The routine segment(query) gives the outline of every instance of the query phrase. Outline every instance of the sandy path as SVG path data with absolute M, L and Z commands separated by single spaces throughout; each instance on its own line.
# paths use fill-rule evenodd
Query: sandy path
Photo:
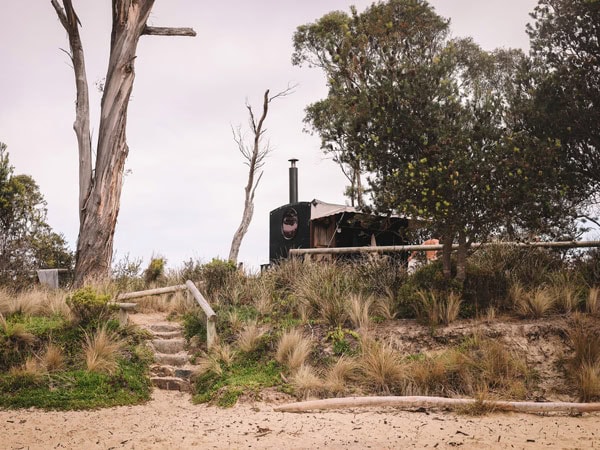
M 121 407 L 92 411 L 58 412 L 43 412 L 36 410 L 0 410 L 0 449 L 111 449 L 271 448 L 304 449 L 326 448 L 331 449 L 443 448 L 460 447 L 464 449 L 505 448 L 529 449 L 546 448 L 600 448 L 600 414 L 587 414 L 581 417 L 571 417 L 562 415 L 544 416 L 509 413 L 505 414 L 493 414 L 483 417 L 471 417 L 444 412 L 410 412 L 394 410 L 354 410 L 300 414 L 274 412 L 271 405 L 262 403 L 244 404 L 228 409 L 191 404 L 189 394 L 155 390 L 151 401 L 144 405 Z

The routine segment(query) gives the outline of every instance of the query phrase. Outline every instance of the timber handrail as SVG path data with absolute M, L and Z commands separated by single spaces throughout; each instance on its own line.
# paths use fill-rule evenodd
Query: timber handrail
M 118 295 L 115 300 L 118 301 L 126 300 L 144 297 L 149 296 L 175 292 L 187 289 L 187 285 L 183 284 L 184 285 L 179 285 L 167 287 L 158 288 L 147 290 L 128 293 L 123 293 Z
M 217 337 L 216 328 L 216 314 L 210 305 L 202 295 L 195 285 L 191 280 L 187 280 L 185 285 L 189 291 L 203 310 L 206 316 L 207 322 L 207 347 L 210 349 L 215 342 Z
M 443 244 L 425 245 L 418 245 L 379 246 L 351 247 L 315 248 L 304 248 L 290 249 L 289 254 L 293 256 L 297 255 L 318 254 L 337 254 L 360 253 L 378 253 L 389 252 L 412 251 L 420 251 L 443 250 Z M 532 247 L 559 248 L 573 248 L 600 247 L 600 241 L 572 241 L 550 242 L 539 242 L 496 242 L 474 243 L 469 244 L 469 248 L 475 248 L 498 245 L 505 246 L 511 246 L 527 248 Z M 458 244 L 453 244 L 451 249 L 455 250 L 459 248 Z
M 205 299 L 196 286 L 191 280 L 187 280 L 185 284 L 159 288 L 147 290 L 128 293 L 122 293 L 117 296 L 114 301 L 116 304 L 125 300 L 129 300 L 148 296 L 165 294 L 185 290 L 193 297 L 202 309 L 206 317 L 207 323 L 207 345 L 209 349 L 213 346 L 217 339 L 216 324 L 216 314 L 206 299 Z

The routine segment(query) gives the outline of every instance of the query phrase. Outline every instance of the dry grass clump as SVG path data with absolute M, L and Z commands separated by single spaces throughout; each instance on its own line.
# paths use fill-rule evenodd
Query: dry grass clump
M 93 372 L 98 372 L 112 374 L 117 370 L 118 366 L 117 358 L 124 344 L 123 340 L 119 337 L 117 333 L 109 331 L 105 323 L 94 332 L 85 332 L 84 351 L 87 370 Z
M 275 285 L 272 278 L 264 276 L 249 278 L 249 287 L 253 301 L 253 304 L 258 313 L 262 316 L 269 315 L 272 311 L 274 302 L 273 301 L 273 294 L 275 290 Z
M 5 289 L 0 289 L 0 314 L 9 315 L 15 314 L 30 315 L 39 315 L 44 309 L 43 304 L 47 294 L 46 291 L 36 289 L 24 291 L 19 293 L 14 293 Z
M 204 354 L 197 362 L 197 368 L 195 376 L 203 375 L 209 373 L 218 376 L 223 375 L 224 369 L 232 365 L 237 354 L 229 344 L 216 343 L 210 350 L 209 352 Z
M 9 375 L 17 377 L 26 377 L 31 380 L 35 381 L 39 380 L 42 376 L 46 374 L 45 369 L 40 365 L 38 360 L 32 356 L 28 356 L 23 365 L 16 367 L 11 367 L 9 370 Z
M 459 395 L 476 396 L 481 393 L 519 399 L 525 398 L 527 391 L 527 384 L 531 378 L 531 374 L 524 360 L 517 354 L 508 350 L 501 342 L 480 338 L 476 336 L 467 341 L 460 347 L 447 350 L 434 355 L 418 355 L 405 361 L 405 380 L 404 395 L 435 395 L 448 396 Z
M 358 380 L 360 376 L 360 366 L 356 360 L 343 355 L 329 368 L 325 376 L 324 389 L 328 392 L 334 395 L 342 395 L 348 392 L 350 384 Z
M 539 288 L 531 290 L 527 290 L 518 284 L 514 284 L 510 290 L 510 295 L 515 312 L 521 317 L 528 318 L 538 319 L 546 315 L 551 312 L 555 305 L 555 298 L 549 289 L 545 288 Z
M 230 311 L 227 314 L 227 319 L 231 330 L 234 334 L 240 332 L 244 326 L 244 322 L 239 314 L 238 310 L 235 309 Z
M 361 341 L 361 352 L 358 361 L 364 378 L 363 379 L 366 384 L 376 392 L 387 393 L 394 392 L 404 379 L 404 370 L 399 353 L 389 344 L 379 342 L 369 337 L 364 337 Z
M 313 344 L 311 339 L 306 337 L 297 329 L 293 329 L 283 334 L 279 340 L 277 347 L 275 358 L 279 363 L 285 366 L 293 373 L 299 369 L 304 364 L 311 352 Z
M 576 273 L 569 271 L 557 271 L 548 276 L 549 280 L 549 285 L 548 289 L 550 293 L 554 298 L 554 302 L 557 309 L 563 313 L 570 314 L 578 309 L 582 295 L 582 280 L 578 277 Z
M 375 300 L 373 306 L 373 312 L 374 314 L 382 317 L 387 320 L 392 320 L 397 316 L 398 312 L 398 303 L 393 292 L 388 288 L 387 288 L 384 295 L 378 296 Z
M 363 330 L 369 330 L 371 323 L 370 312 L 373 301 L 372 297 L 366 297 L 356 294 L 351 294 L 349 302 L 349 317 L 351 322 L 356 329 Z
M 592 287 L 589 291 L 588 295 L 586 299 L 585 308 L 586 312 L 591 315 L 596 316 L 600 315 L 600 288 L 596 287 Z
M 303 275 L 298 277 L 294 286 L 294 292 L 298 302 L 302 304 L 307 314 L 311 317 L 317 317 L 332 326 L 343 325 L 349 317 L 349 298 L 355 287 L 350 272 L 334 263 L 328 264 L 323 263 L 306 265 Z
M 48 343 L 44 352 L 39 358 L 39 364 L 45 371 L 50 372 L 55 372 L 63 370 L 65 367 L 65 356 L 63 350 L 57 345 L 52 343 Z
M 441 324 L 447 325 L 455 321 L 458 317 L 462 301 L 461 296 L 454 292 L 442 293 L 432 290 L 424 290 L 420 289 L 415 293 L 417 294 L 416 301 L 412 306 L 416 316 L 419 321 L 430 326 L 435 326 Z
M 265 333 L 267 331 L 258 326 L 256 320 L 246 323 L 238 334 L 237 339 L 237 344 L 240 350 L 244 352 L 249 353 L 255 350 L 259 345 L 262 337 Z
M 292 376 L 290 382 L 296 393 L 305 400 L 312 395 L 316 395 L 323 391 L 325 387 L 325 383 L 316 373 L 313 367 L 303 363 L 295 372 Z
M 573 354 L 567 361 L 566 368 L 568 376 L 574 381 L 580 397 L 581 401 L 588 402 L 600 398 L 600 329 L 594 320 L 585 320 L 584 317 L 576 317 L 567 332 L 569 343 L 573 350 Z

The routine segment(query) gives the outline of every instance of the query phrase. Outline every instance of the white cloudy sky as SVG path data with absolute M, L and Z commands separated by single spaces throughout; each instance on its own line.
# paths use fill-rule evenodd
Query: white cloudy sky
M 230 125 L 246 125 L 247 115 L 244 105 L 246 98 L 258 110 L 265 88 L 275 92 L 297 82 L 298 86 L 294 95 L 271 103 L 266 132 L 274 151 L 266 163 L 256 198 L 255 217 L 241 247 L 240 260 L 253 268 L 268 260 L 268 211 L 288 202 L 287 159 L 299 158 L 299 200 L 319 199 L 333 203 L 345 203 L 342 193 L 347 182 L 335 164 L 321 154 L 318 137 L 303 133 L 304 106 L 326 95 L 325 79 L 318 70 L 291 66 L 292 36 L 296 26 L 314 21 L 331 10 L 348 10 L 353 3 L 360 11 L 373 2 L 369 0 L 273 0 L 208 2 L 187 0 L 156 0 L 150 25 L 194 27 L 199 36 L 192 38 L 143 36 L 136 61 L 136 77 L 128 121 L 129 155 L 115 240 L 116 260 L 126 255 L 147 260 L 153 253 L 166 257 L 171 268 L 190 258 L 205 260 L 228 255 L 231 238 L 241 219 L 246 170 L 232 137 Z M 68 57 L 60 49 L 68 49 L 68 41 L 49 1 L 12 1 L 0 0 L 0 141 L 6 143 L 16 172 L 33 175 L 47 201 L 49 223 L 56 231 L 64 233 L 73 248 L 77 237 L 77 147 L 72 125 L 74 117 L 74 80 Z M 454 36 L 472 36 L 483 48 L 512 47 L 528 48 L 528 40 L 524 30 L 536 0 L 432 0 L 432 4 L 440 15 L 450 18 Z M 90 84 L 105 77 L 110 33 L 110 0 L 73 0 L 82 24 L 82 35 Z M 96 131 L 100 94 L 92 88 L 93 127 Z

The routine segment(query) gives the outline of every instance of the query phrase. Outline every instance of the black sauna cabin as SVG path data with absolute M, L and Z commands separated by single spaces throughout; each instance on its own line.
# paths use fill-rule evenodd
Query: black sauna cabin
M 269 258 L 271 263 L 283 258 L 287 258 L 291 248 L 325 248 L 369 246 L 373 245 L 382 246 L 407 245 L 406 232 L 411 224 L 408 219 L 395 216 L 381 216 L 362 213 L 350 206 L 331 204 L 316 200 L 305 202 L 298 202 L 296 159 L 292 159 L 290 169 L 290 202 L 270 212 Z

